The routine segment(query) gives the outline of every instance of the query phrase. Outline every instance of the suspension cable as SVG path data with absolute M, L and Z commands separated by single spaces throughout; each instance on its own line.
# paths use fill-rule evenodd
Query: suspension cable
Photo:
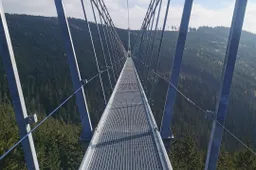
M 170 1 L 171 0 L 168 0 L 167 3 L 165 15 L 164 20 L 163 26 L 162 30 L 159 44 L 157 54 L 156 63 L 154 67 L 153 68 L 154 71 L 157 72 L 159 67 L 159 62 L 161 49 L 162 45 L 163 37 L 165 30 L 167 20 L 169 11 Z M 153 76 L 153 83 L 150 93 L 150 98 L 151 100 L 153 93 L 154 95 L 155 85 L 155 76 Z
M 147 63 L 148 61 L 149 56 L 148 55 L 149 48 L 153 37 L 152 38 L 153 34 L 152 36 L 153 29 L 155 18 L 155 10 L 154 12 L 151 23 L 149 33 L 149 38 L 147 42 L 147 44 L 144 51 L 144 63 Z M 144 75 L 147 73 L 145 73 L 147 70 L 147 68 L 144 69 L 142 74 L 144 78 L 144 82 L 146 82 L 147 78 L 148 77 Z
M 112 47 L 112 51 L 114 55 L 114 60 L 116 61 L 118 57 L 119 56 L 117 47 L 116 43 L 115 38 L 112 31 L 111 32 L 112 29 L 110 25 L 109 27 L 110 39 Z M 119 64 L 116 68 L 116 71 L 119 72 L 120 68 Z
M 162 0 L 160 2 L 160 3 L 158 11 L 157 20 L 155 26 L 154 36 L 153 41 L 151 48 L 151 53 L 149 54 L 150 56 L 149 66 L 150 66 L 148 69 L 147 75 L 145 76 L 148 76 L 148 72 L 150 71 L 149 69 L 151 68 L 152 64 L 152 60 L 154 53 L 155 43 L 157 30 L 158 28 L 157 29 L 158 25 L 160 16 L 162 5 Z M 153 93 L 154 93 L 155 79 L 153 76 L 153 83 L 152 87 L 150 91 L 149 97 L 149 101 L 151 101 Z
M 120 44 L 120 39 L 117 33 L 114 25 L 111 18 L 105 5 L 103 1 L 99 1 L 99 4 L 96 3 L 95 0 L 92 0 L 92 1 L 95 5 L 100 14 L 103 18 L 104 22 L 108 25 L 109 25 L 110 41 L 111 43 L 112 41 L 112 48 L 116 48 L 114 49 L 113 50 L 113 54 L 115 55 L 114 59 L 119 57 L 120 55 L 120 49 L 118 48 Z M 120 65 L 119 68 L 116 68 L 120 71 L 121 70 Z M 102 10 L 100 10 L 101 7 Z M 100 5 L 100 8 L 99 7 Z
M 87 24 L 88 30 L 90 37 L 92 45 L 94 56 L 96 64 L 96 66 L 98 73 L 102 72 L 100 70 L 100 69 L 98 60 L 96 52 L 94 43 L 93 38 L 90 27 L 90 23 L 88 21 L 85 9 L 85 6 L 83 0 L 81 0 L 82 7 L 85 20 Z M 99 76 L 99 77 L 102 91 L 105 104 L 107 103 L 105 93 L 104 87 L 101 74 Z M 94 11 L 93 5 L 91 4 L 93 11 Z
M 162 0 L 160 0 L 160 3 L 158 11 L 157 18 L 155 26 L 154 34 L 153 41 L 151 48 L 151 51 L 149 55 L 150 55 L 150 58 L 149 65 L 151 68 L 153 54 L 154 52 L 155 45 L 156 35 L 158 27 L 159 20 L 162 6 Z
M 115 37 L 117 41 L 117 42 L 121 42 L 120 36 L 119 38 L 117 31 L 116 33 L 116 31 L 115 26 L 111 18 L 109 13 L 103 0 L 99 0 L 99 3 L 104 10 L 105 14 L 109 21 L 110 22 L 110 26 L 112 27 Z M 122 47 L 123 49 L 123 44 Z
M 102 19 L 100 16 L 100 24 L 101 22 L 104 37 L 104 41 L 105 40 L 108 53 L 110 64 L 112 68 L 113 66 L 112 57 L 111 56 L 108 41 L 107 35 L 106 31 L 107 33 L 106 25 L 105 27 L 102 21 Z M 114 69 L 112 69 L 113 77 L 115 82 L 116 82 L 115 73 Z M 113 91 L 113 86 L 111 87 L 112 89 Z
M 109 41 L 110 48 L 111 54 L 112 52 L 110 59 L 111 62 L 115 62 L 116 51 L 114 50 L 114 46 L 112 36 L 109 29 L 109 25 L 106 26 L 107 37 Z M 115 77 L 115 81 L 117 81 L 118 76 L 116 70 L 117 72 L 117 68 L 115 67 L 114 66 L 113 71 L 115 76 L 113 77 Z
M 98 22 L 96 16 L 94 9 L 93 7 L 93 13 L 95 24 L 96 24 L 98 37 L 100 41 L 101 51 L 102 49 L 103 58 L 105 63 L 105 67 L 108 67 L 107 61 L 106 59 L 105 50 L 103 42 L 101 33 Z M 107 71 L 108 75 L 108 77 L 111 89 L 113 89 L 112 83 L 111 80 L 109 71 Z M 100 20 L 101 19 L 101 15 L 99 15 Z M 92 2 L 91 5 L 93 6 Z
M 143 45 L 146 40 L 147 42 L 147 30 L 149 26 L 148 24 L 147 27 L 143 30 L 141 39 L 139 48 L 138 57 L 141 59 L 145 58 L 144 57 L 144 46 Z M 140 71 L 142 71 L 143 66 L 142 68 L 140 65 L 139 70 Z
M 115 58 L 116 55 L 117 57 L 116 50 L 114 50 L 115 46 L 114 48 L 113 37 L 112 39 L 113 34 L 112 33 L 111 35 L 112 31 L 110 28 L 111 26 L 109 24 L 110 22 L 107 17 L 105 12 L 101 12 L 105 10 L 104 9 L 100 3 L 100 6 L 102 10 L 101 11 L 97 3 L 93 0 L 93 2 L 95 5 L 99 13 L 102 17 L 102 18 L 104 21 L 106 25 L 106 30 L 107 38 L 109 41 L 110 48 L 112 54 L 110 55 L 110 62 L 113 63 L 112 56 L 113 53 L 113 57 L 115 60 L 116 56 Z M 117 75 L 115 71 L 115 68 L 113 68 L 113 72 L 115 81 L 116 83 Z M 117 71 L 117 68 L 116 69 Z
M 156 72 L 159 66 L 159 63 L 160 53 L 162 45 L 163 37 L 165 30 L 167 20 L 169 11 L 170 1 L 171 0 L 168 0 L 167 3 L 165 15 L 163 26 L 161 34 L 161 36 L 158 49 L 155 68 Z
M 127 8 L 128 22 L 128 48 L 127 49 L 129 53 L 131 49 L 129 48 L 131 48 L 130 43 L 131 39 L 130 38 L 131 33 L 130 32 L 130 18 L 129 5 L 129 0 L 127 0 Z
M 142 39 L 144 35 L 145 31 L 147 27 L 148 19 L 151 17 L 148 17 L 149 14 L 151 10 L 152 9 L 155 2 L 155 0 L 151 0 L 148 9 L 147 7 L 147 11 L 142 23 L 139 34 L 137 37 L 133 46 L 133 53 L 134 55 L 136 50 L 138 54 L 139 52 L 140 54 L 140 51 L 142 43 Z M 156 4 L 157 4 L 158 4 L 160 0 L 158 0 Z M 155 10 L 157 6 L 158 5 L 156 5 L 154 9 Z M 137 50 L 134 49 L 136 48 Z
M 93 2 L 94 4 L 102 18 L 108 27 L 110 35 L 110 42 L 112 41 L 113 44 L 112 47 L 116 48 L 114 49 L 113 50 L 113 54 L 117 57 L 113 57 L 115 58 L 113 59 L 121 57 L 119 56 L 121 55 L 125 60 L 125 51 L 121 40 L 117 33 L 113 22 L 109 14 L 105 4 L 104 1 L 100 0 L 98 0 L 99 3 L 94 2 L 97 0 L 91 0 L 92 4 Z M 117 70 L 120 72 L 121 68 L 121 66 L 118 66 Z M 111 46 L 111 44 L 109 45 Z

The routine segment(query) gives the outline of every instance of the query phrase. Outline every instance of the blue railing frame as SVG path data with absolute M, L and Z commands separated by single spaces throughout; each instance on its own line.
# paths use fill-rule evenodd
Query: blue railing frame
M 0 15 L 1 19 L 0 26 L 0 55 L 2 56 L 4 69 L 6 73 L 7 77 L 10 94 L 15 113 L 16 121 L 19 131 L 20 138 L 26 135 L 31 129 L 31 128 L 26 119 L 28 116 L 25 102 L 18 72 L 14 54 L 11 40 L 7 23 L 5 15 L 3 8 L 2 2 L 0 0 Z M 27 138 L 22 141 L 22 146 L 26 163 L 27 169 L 32 170 L 39 169 L 39 166 L 33 139 L 32 134 L 29 134 Z
M 224 129 L 223 128 L 224 123 L 226 118 L 229 101 L 230 89 L 231 87 L 233 74 L 235 66 L 238 49 L 241 35 L 242 29 L 245 13 L 247 2 L 247 0 L 236 0 L 236 2 L 233 14 L 232 23 L 230 30 L 228 43 L 226 53 L 223 71 L 222 74 L 222 79 L 220 91 L 220 95 L 216 107 L 216 120 L 213 121 L 212 128 L 208 150 L 207 157 L 205 165 L 205 170 L 215 170 L 217 167 L 218 158 L 220 150 L 221 143 Z

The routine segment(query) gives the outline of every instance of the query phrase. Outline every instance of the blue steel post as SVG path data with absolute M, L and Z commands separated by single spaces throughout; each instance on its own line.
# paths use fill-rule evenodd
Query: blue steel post
M 65 44 L 64 43 L 67 54 L 73 85 L 73 89 L 75 90 L 81 87 L 81 78 L 80 71 L 78 65 L 75 51 L 71 35 L 69 28 L 69 24 L 67 19 L 66 16 L 64 6 L 62 0 L 55 0 L 55 3 L 58 15 L 59 21 L 60 26 L 62 30 L 63 37 Z M 86 99 L 83 87 L 77 94 L 76 92 L 76 101 L 78 109 L 80 116 L 82 127 L 82 133 L 81 138 L 84 140 L 90 140 L 92 136 L 92 128 L 87 106 Z
M 210 140 L 208 147 L 207 159 L 206 160 L 205 170 L 215 170 L 217 166 L 218 158 L 219 153 L 222 139 L 223 131 L 224 131 L 223 126 L 224 126 L 227 113 L 227 110 L 229 101 L 230 89 L 232 82 L 233 73 L 235 65 L 238 48 L 241 35 L 244 18 L 246 8 L 247 0 L 237 0 L 235 6 L 230 31 L 225 60 L 224 66 L 222 74 L 222 79 L 220 95 L 216 107 L 216 118 L 213 122 Z
M 194 0 L 186 0 L 184 6 L 181 22 L 180 27 L 177 43 L 176 48 L 175 55 L 173 63 L 171 76 L 170 81 L 175 87 L 177 87 L 179 76 L 182 59 L 183 54 L 187 35 L 189 23 L 191 12 L 193 1 Z M 170 84 L 168 88 L 167 97 L 166 99 L 164 113 L 161 126 L 161 135 L 163 139 L 170 139 L 173 135 L 171 129 L 172 115 L 174 103 L 175 103 L 176 91 L 172 85 Z
M 0 54 L 3 60 L 3 63 L 6 74 L 7 75 L 8 83 L 10 91 L 10 96 L 11 96 L 14 109 L 17 123 L 19 131 L 19 134 L 21 138 L 27 134 L 31 129 L 29 123 L 28 125 L 26 119 L 28 116 L 21 85 L 17 68 L 14 54 L 10 36 L 5 16 L 3 9 L 2 3 L 0 0 L 0 15 L 1 19 L 0 26 Z M 31 170 L 38 169 L 39 169 L 39 166 L 35 149 L 32 134 L 29 134 L 27 138 L 22 142 L 22 146 L 25 158 L 27 169 Z

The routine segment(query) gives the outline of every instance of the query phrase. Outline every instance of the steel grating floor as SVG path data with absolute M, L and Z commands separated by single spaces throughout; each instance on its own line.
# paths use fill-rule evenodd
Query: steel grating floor
M 168 169 L 172 169 L 170 162 L 161 139 L 154 119 L 139 79 L 133 62 L 131 58 L 128 58 L 121 73 L 115 88 L 97 128 L 92 139 L 81 164 L 80 169 L 96 170 L 100 170 L 104 169 L 109 170 L 149 170 Z

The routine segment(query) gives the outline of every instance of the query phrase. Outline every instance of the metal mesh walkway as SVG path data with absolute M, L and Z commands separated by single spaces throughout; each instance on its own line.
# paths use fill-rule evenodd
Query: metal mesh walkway
M 115 170 L 119 169 L 136 170 L 145 170 L 172 169 L 170 162 L 161 139 L 154 119 L 139 79 L 133 62 L 131 58 L 128 58 L 125 64 L 112 95 L 96 130 L 79 169 L 90 169 L 94 170 L 101 169 Z

